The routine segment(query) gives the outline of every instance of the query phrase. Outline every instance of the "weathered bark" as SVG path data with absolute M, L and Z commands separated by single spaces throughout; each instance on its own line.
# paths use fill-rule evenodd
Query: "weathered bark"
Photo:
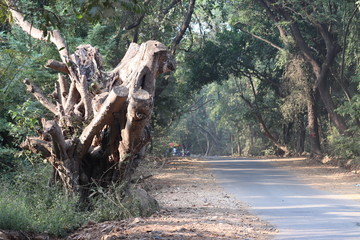
M 113 89 L 108 96 L 97 114 L 83 131 L 79 138 L 78 153 L 78 157 L 82 158 L 89 148 L 93 140 L 94 136 L 100 132 L 105 125 L 111 125 L 113 118 L 113 114 L 119 112 L 122 106 L 125 102 L 127 98 L 128 94 L 128 88 L 120 86 L 113 88 Z
M 49 99 L 45 97 L 40 89 L 35 85 L 30 82 L 29 79 L 25 79 L 23 82 L 27 87 L 27 91 L 31 93 L 42 105 L 54 114 L 57 115 L 58 113 L 58 111 L 55 104 L 52 103 Z
M 321 156 L 322 152 L 321 149 L 319 131 L 318 126 L 318 120 L 316 102 L 316 94 L 312 92 L 314 91 L 308 90 L 307 97 L 307 103 L 308 119 L 308 123 L 309 137 L 311 148 L 311 154 L 315 156 Z
M 119 146 L 120 160 L 120 180 L 128 182 L 130 179 L 133 169 L 132 165 L 134 160 L 136 156 L 140 151 L 150 140 L 150 133 L 146 126 L 149 122 L 153 105 L 153 100 L 151 95 L 146 91 L 141 89 L 134 93 L 133 93 L 129 101 L 126 118 L 127 118 L 126 123 L 124 127 L 121 131 L 122 139 Z
M 84 199 L 89 192 L 89 188 L 95 181 L 105 186 L 112 181 L 130 182 L 132 174 L 140 161 L 141 151 L 151 138 L 150 134 L 149 121 L 152 112 L 156 77 L 160 74 L 175 70 L 174 60 L 170 57 L 165 46 L 158 41 L 149 41 L 140 45 L 132 43 L 120 64 L 112 71 L 106 72 L 103 67 L 102 59 L 98 50 L 90 45 L 79 45 L 74 54 L 69 55 L 64 41 L 59 31 L 54 30 L 48 33 L 51 42 L 55 44 L 59 52 L 62 62 L 49 60 L 46 66 L 59 72 L 67 74 L 67 76 L 59 74 L 51 100 L 44 96 L 39 88 L 32 84 L 27 78 L 24 82 L 29 90 L 40 103 L 54 114 L 54 120 L 43 120 L 43 131 L 45 138 L 33 137 L 26 140 L 21 146 L 34 152 L 38 152 L 51 163 L 55 170 L 50 181 L 52 182 L 59 178 L 69 193 L 77 193 Z M 12 6 L 11 11 L 16 22 L 22 29 L 33 37 L 40 40 L 47 40 L 42 31 L 37 29 L 24 19 L 22 15 L 16 10 L 16 6 Z
M 52 59 L 50 59 L 45 65 L 46 68 L 49 68 L 55 70 L 55 71 L 63 73 L 68 74 L 70 73 L 68 68 L 66 64 L 62 62 L 57 61 Z

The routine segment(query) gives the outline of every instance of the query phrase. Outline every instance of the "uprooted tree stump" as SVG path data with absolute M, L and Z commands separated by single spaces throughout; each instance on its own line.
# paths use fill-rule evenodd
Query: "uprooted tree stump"
M 59 179 L 70 193 L 80 193 L 83 197 L 87 195 L 92 184 L 105 186 L 112 182 L 129 182 L 141 156 L 140 152 L 151 139 L 149 121 L 152 112 L 155 89 L 155 79 L 159 74 L 174 70 L 174 64 L 164 45 L 156 41 L 149 41 L 140 45 L 132 43 L 120 64 L 110 72 L 104 71 L 101 57 L 98 50 L 90 45 L 80 45 L 76 50 L 64 63 L 51 60 L 45 65 L 68 75 L 59 74 L 51 100 L 42 93 L 40 88 L 31 83 L 29 79 L 24 80 L 28 91 L 45 107 L 56 116 L 51 120 L 42 119 L 43 131 L 39 137 L 28 137 L 23 145 L 34 152 L 38 152 L 52 164 L 54 170 L 51 183 Z

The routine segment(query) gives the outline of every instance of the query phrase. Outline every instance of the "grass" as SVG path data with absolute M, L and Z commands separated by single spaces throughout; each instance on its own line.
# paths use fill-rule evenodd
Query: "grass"
M 121 186 L 112 186 L 106 190 L 101 188 L 95 189 L 94 196 L 91 200 L 91 210 L 83 211 L 79 211 L 77 199 L 73 199 L 66 196 L 61 186 L 48 187 L 47 182 L 51 172 L 50 166 L 43 163 L 38 163 L 34 165 L 27 165 L 22 169 L 10 174 L 3 174 L 0 178 L 0 229 L 36 232 L 41 233 L 45 232 L 57 236 L 65 236 L 69 233 L 83 224 L 90 220 L 97 222 L 112 220 L 118 220 L 141 215 L 143 211 L 136 198 L 129 199 L 125 202 L 122 201 L 122 195 Z
M 58 236 L 64 236 L 70 231 L 80 226 L 87 218 L 88 213 L 81 213 L 76 210 L 77 201 L 74 199 L 69 199 L 60 188 L 47 188 L 45 175 L 49 172 L 47 168 L 43 166 L 32 169 L 32 171 L 19 173 L 14 179 L 1 179 L 0 196 L 0 229 L 17 230 L 37 232 L 46 232 Z

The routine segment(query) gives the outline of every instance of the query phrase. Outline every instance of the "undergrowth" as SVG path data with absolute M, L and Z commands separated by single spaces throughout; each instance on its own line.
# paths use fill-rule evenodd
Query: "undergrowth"
M 66 233 L 80 226 L 87 218 L 87 213 L 81 213 L 76 210 L 77 203 L 76 199 L 71 199 L 66 196 L 64 192 L 59 186 L 53 187 L 47 187 L 47 177 L 50 173 L 49 168 L 44 166 L 28 167 L 27 171 L 18 172 L 13 177 L 1 178 L 0 197 L 0 229 L 19 230 L 37 232 L 47 232 L 54 235 L 61 236 L 66 235 Z
M 47 183 L 48 179 L 51 174 L 51 167 L 47 164 L 40 162 L 30 164 L 24 164 L 23 168 L 11 173 L 3 173 L 0 178 L 0 229 L 28 231 L 33 232 L 45 232 L 57 236 L 64 236 L 88 221 L 100 222 L 110 220 L 117 220 L 137 216 L 142 213 L 136 209 L 136 199 L 122 203 L 121 186 L 114 185 L 107 189 L 99 187 L 95 189 L 89 203 L 89 207 L 86 211 L 79 207 L 79 203 L 77 199 L 67 197 L 62 187 L 58 186 L 48 187 Z

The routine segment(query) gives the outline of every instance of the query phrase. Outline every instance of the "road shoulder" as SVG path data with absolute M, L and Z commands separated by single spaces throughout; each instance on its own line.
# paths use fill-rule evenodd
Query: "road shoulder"
M 267 158 L 273 165 L 284 170 L 292 172 L 295 177 L 313 188 L 332 193 L 334 193 L 334 198 L 355 200 L 360 202 L 360 174 L 348 170 L 340 167 L 324 164 L 308 158 Z

